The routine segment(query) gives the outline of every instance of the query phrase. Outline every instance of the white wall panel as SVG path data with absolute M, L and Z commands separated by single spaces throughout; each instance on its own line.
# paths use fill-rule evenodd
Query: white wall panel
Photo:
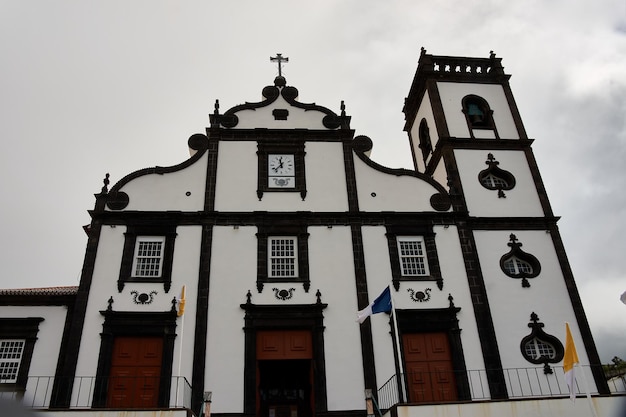
M 486 163 L 490 150 L 455 150 L 454 152 L 469 213 L 473 216 L 488 217 L 530 217 L 543 216 L 543 212 L 537 192 L 524 151 L 508 151 L 500 150 L 491 152 L 499 163 L 498 167 L 509 172 L 515 177 L 516 183 L 513 189 L 504 191 L 506 198 L 498 198 L 498 190 L 490 190 L 482 186 L 478 178 L 479 173 L 489 167 Z
M 565 322 L 569 322 L 575 342 L 578 347 L 578 353 L 581 365 L 588 365 L 589 361 L 585 351 L 571 303 L 550 234 L 545 231 L 478 231 L 474 232 L 481 268 L 483 274 L 503 368 L 542 368 L 542 365 L 535 365 L 525 360 L 520 351 L 520 341 L 532 332 L 528 325 L 531 313 L 536 313 L 544 325 L 543 330 L 547 333 L 558 338 L 565 345 Z M 511 233 L 515 234 L 522 246 L 522 250 L 535 256 L 541 264 L 541 273 L 536 277 L 529 280 L 530 288 L 522 288 L 521 280 L 509 277 L 500 268 L 500 258 L 511 250 L 507 245 Z M 589 374 L 588 381 L 593 386 L 593 378 Z M 562 367 L 562 362 L 555 365 Z
M 430 204 L 431 195 L 440 193 L 433 186 L 422 179 L 406 175 L 398 176 L 381 172 L 372 168 L 359 159 L 355 157 L 355 169 L 360 211 L 435 211 Z
M 190 166 L 178 171 L 162 174 L 150 174 L 137 177 L 126 184 L 119 190 L 129 194 L 129 203 L 125 210 L 168 211 L 166 210 L 195 211 L 202 210 L 204 206 L 205 185 L 208 155 L 206 152 L 200 159 Z

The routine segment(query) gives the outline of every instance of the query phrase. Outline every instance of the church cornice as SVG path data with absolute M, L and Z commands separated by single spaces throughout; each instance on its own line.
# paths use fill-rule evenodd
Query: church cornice
M 308 111 L 318 111 L 325 115 L 322 120 L 323 126 L 330 130 L 340 129 L 343 130 L 350 129 L 350 123 L 351 117 L 346 115 L 343 101 L 341 105 L 341 112 L 339 115 L 326 107 L 318 105 L 315 103 L 302 103 L 297 100 L 299 93 L 296 87 L 283 85 L 287 81 L 282 77 L 277 77 L 273 86 L 267 86 L 263 88 L 262 93 L 264 100 L 257 102 L 248 102 L 232 107 L 222 114 L 219 113 L 219 100 L 216 100 L 213 114 L 210 115 L 210 120 L 211 128 L 222 128 L 229 129 L 237 127 L 239 120 L 237 113 L 247 110 L 254 110 L 269 106 L 277 100 L 281 96 L 290 106 Z

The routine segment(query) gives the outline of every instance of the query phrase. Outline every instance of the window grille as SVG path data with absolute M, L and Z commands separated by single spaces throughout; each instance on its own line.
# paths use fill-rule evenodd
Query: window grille
M 532 266 L 528 263 L 514 256 L 513 256 L 508 259 L 504 261 L 503 266 L 506 272 L 513 275 L 526 274 L 532 274 L 533 270 Z
M 133 277 L 160 277 L 161 275 L 163 254 L 164 238 L 157 237 L 159 238 L 137 238 L 136 251 L 133 270 Z
M 268 276 L 277 278 L 288 277 L 297 277 L 297 239 L 294 237 L 273 237 L 269 239 L 269 267 Z
M 16 383 L 25 343 L 24 340 L 6 340 L 0 340 L 0 383 Z
M 500 188 L 507 189 L 509 188 L 509 185 L 506 180 L 503 179 L 492 174 L 488 174 L 481 179 L 482 184 L 487 188 L 492 189 Z
M 547 358 L 552 359 L 556 356 L 556 349 L 551 345 L 535 337 L 526 343 L 524 347 L 525 348 L 525 352 L 529 357 L 537 360 L 543 357 Z
M 428 275 L 428 268 L 424 243 L 423 237 L 410 237 L 402 238 L 398 237 L 398 249 L 400 260 L 401 272 L 402 276 L 421 276 Z

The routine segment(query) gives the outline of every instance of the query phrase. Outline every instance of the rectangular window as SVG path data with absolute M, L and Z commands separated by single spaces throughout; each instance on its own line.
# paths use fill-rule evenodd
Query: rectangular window
M 17 340 L 5 339 L 0 341 L 0 383 L 16 383 L 24 349 L 25 344 L 25 340 Z
M 429 275 L 424 239 L 423 237 L 398 237 L 397 240 L 399 257 L 402 276 L 424 276 Z
M 132 277 L 142 277 L 146 278 L 161 277 L 165 239 L 164 237 L 137 237 L 132 273 Z
M 297 238 L 293 237 L 270 237 L 268 240 L 268 252 L 269 256 L 268 277 L 274 278 L 293 277 L 298 277 L 297 256 Z

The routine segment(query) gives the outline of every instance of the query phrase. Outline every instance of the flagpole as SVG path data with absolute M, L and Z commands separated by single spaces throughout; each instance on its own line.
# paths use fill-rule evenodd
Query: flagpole
M 404 369 L 402 361 L 398 329 L 398 325 L 394 301 L 394 297 L 392 295 L 392 288 L 390 283 L 389 289 L 391 304 L 391 310 L 393 322 L 393 337 L 395 342 L 396 348 L 396 353 L 398 360 L 398 366 L 400 373 L 400 383 L 399 392 L 401 397 L 400 399 L 401 403 L 405 398 L 405 380 Z
M 180 381 L 181 372 L 184 340 L 184 327 L 185 317 L 184 312 L 186 301 L 186 287 L 184 284 L 181 290 L 181 297 L 179 301 L 177 316 L 181 317 L 181 324 L 179 350 L 179 355 L 177 380 L 177 397 L 178 395 L 178 389 Z M 183 390 L 184 392 L 184 385 Z
M 582 376 L 583 382 L 583 384 L 588 402 L 590 408 L 593 414 L 593 417 L 598 417 L 598 416 L 594 407 L 589 388 L 585 374 L 584 370 L 578 362 L 578 367 Z

